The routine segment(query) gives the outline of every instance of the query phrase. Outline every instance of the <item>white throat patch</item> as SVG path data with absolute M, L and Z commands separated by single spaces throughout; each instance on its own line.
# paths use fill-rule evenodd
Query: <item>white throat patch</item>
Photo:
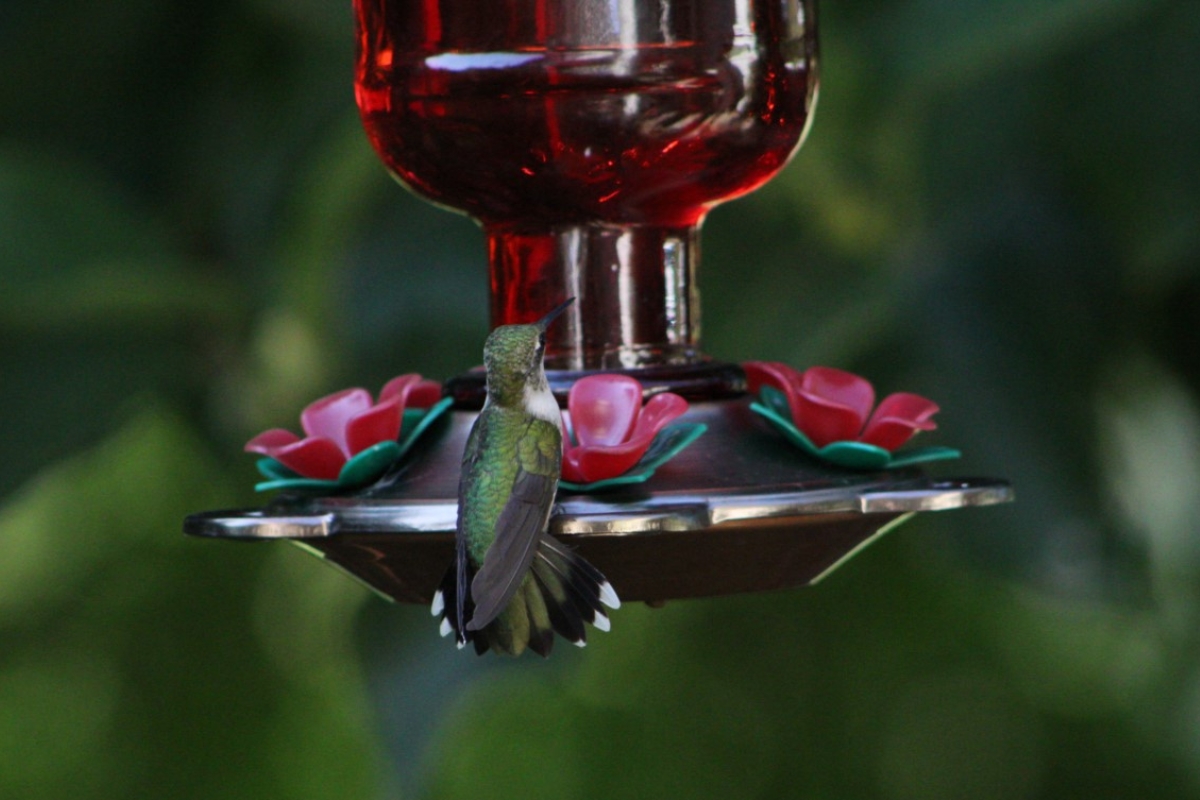
M 524 405 L 527 412 L 535 417 L 551 423 L 556 427 L 561 427 L 561 415 L 558 404 L 549 388 L 543 372 L 537 385 L 527 384 L 524 393 Z

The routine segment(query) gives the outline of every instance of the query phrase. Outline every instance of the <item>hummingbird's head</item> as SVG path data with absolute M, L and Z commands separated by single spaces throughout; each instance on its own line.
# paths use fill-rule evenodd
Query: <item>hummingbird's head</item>
M 536 323 L 520 325 L 507 325 L 498 327 L 492 331 L 484 345 L 484 363 L 487 374 L 488 397 L 494 403 L 511 406 L 521 404 L 528 391 L 540 391 L 548 389 L 543 364 L 547 329 L 550 323 L 574 301 L 573 297 L 557 307 Z

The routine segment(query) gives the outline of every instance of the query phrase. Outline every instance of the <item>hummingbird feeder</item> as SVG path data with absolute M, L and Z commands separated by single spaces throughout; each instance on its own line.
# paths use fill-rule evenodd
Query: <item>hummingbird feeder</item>
M 945 447 L 903 448 L 911 434 L 932 428 L 936 405 L 914 394 L 893 394 L 876 403 L 870 382 L 839 370 L 721 362 L 704 355 L 699 340 L 698 242 L 700 226 L 711 207 L 760 187 L 784 166 L 807 133 L 818 85 L 816 0 L 355 0 L 356 41 L 355 96 L 368 139 L 387 168 L 418 194 L 475 218 L 487 236 L 492 326 L 532 322 L 568 297 L 577 300 L 548 331 L 544 363 L 552 391 L 567 413 L 564 470 L 548 531 L 600 568 L 624 600 L 661 601 L 812 584 L 914 513 L 1008 502 L 1013 494 L 1005 481 L 930 477 L 918 465 L 958 455 Z M 438 387 L 409 374 L 392 382 L 375 398 L 363 388 L 331 395 L 305 409 L 304 436 L 272 430 L 249 443 L 276 498 L 262 508 L 201 513 L 186 518 L 184 531 L 195 536 L 298 542 L 395 601 L 428 604 L 454 556 L 458 485 L 466 438 L 487 394 L 483 373 L 472 370 Z

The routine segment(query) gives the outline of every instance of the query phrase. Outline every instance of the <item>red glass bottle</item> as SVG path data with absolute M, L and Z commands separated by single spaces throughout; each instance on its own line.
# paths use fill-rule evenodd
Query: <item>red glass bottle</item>
M 696 270 L 698 230 L 709 208 L 761 186 L 783 166 L 800 143 L 808 124 L 817 86 L 815 0 L 354 0 L 357 28 L 356 98 L 369 139 L 388 168 L 408 186 L 438 204 L 467 213 L 483 224 L 488 240 L 493 325 L 532 321 L 568 295 L 578 298 L 565 320 L 552 327 L 546 366 L 566 370 L 658 367 L 700 362 Z

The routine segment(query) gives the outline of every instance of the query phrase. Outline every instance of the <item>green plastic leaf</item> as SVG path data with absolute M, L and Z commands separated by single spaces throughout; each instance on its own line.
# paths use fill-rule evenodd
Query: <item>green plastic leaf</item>
M 417 409 L 408 409 L 404 413 L 399 441 L 399 452 L 396 457 L 397 460 L 407 454 L 418 439 L 439 419 L 448 411 L 453 404 L 453 398 L 446 397 L 436 403 L 427 410 Z
M 647 481 L 659 467 L 665 464 L 707 431 L 707 425 L 700 423 L 679 423 L 665 428 L 659 432 L 639 462 L 629 471 L 619 476 L 585 484 L 579 484 L 560 479 L 559 486 L 565 490 L 578 493 L 590 493 L 617 486 L 640 484 Z
M 667 427 L 659 432 L 635 468 L 643 469 L 648 468 L 652 471 L 665 464 L 707 431 L 707 425 L 702 423 L 679 423 Z
M 296 490 L 325 491 L 332 492 L 338 490 L 340 487 L 337 481 L 303 478 L 294 478 L 282 479 L 260 482 L 255 485 L 255 491 L 260 492 L 270 491 L 279 489 Z
M 956 459 L 961 457 L 961 453 L 958 449 L 940 446 L 930 446 L 918 448 L 911 448 L 900 453 L 892 455 L 888 468 L 897 468 L 940 460 Z
M 818 456 L 825 460 L 851 469 L 874 470 L 887 468 L 892 460 L 891 454 L 885 449 L 869 444 L 852 441 L 837 441 L 827 445 L 818 451 Z
M 775 413 L 783 419 L 790 420 L 792 416 L 790 405 L 784 393 L 774 387 L 765 385 L 760 388 L 759 396 L 763 403 Z
M 399 458 L 401 451 L 400 445 L 394 441 L 383 441 L 365 449 L 346 462 L 338 475 L 337 486 L 341 488 L 353 488 L 367 484 L 380 475 Z
M 299 475 L 285 466 L 281 462 L 269 457 L 262 457 L 256 463 L 256 467 L 263 476 L 271 480 L 300 479 Z
M 820 452 L 813 442 L 792 423 L 789 417 L 785 418 L 772 409 L 759 403 L 752 403 L 750 407 L 752 411 L 767 419 L 790 442 L 815 458 L 821 458 Z

